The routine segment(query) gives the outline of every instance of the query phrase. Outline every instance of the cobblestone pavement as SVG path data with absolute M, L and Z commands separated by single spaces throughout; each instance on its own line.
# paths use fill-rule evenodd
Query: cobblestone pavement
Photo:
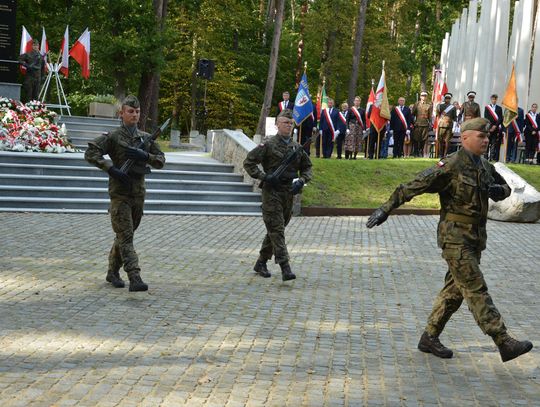
M 251 272 L 264 231 L 261 218 L 146 216 L 135 238 L 145 280 L 150 286 L 149 293 L 129 293 L 127 289 L 114 289 L 104 282 L 107 255 L 113 237 L 107 215 L 1 214 L 0 258 L 0 406 L 360 406 L 481 406 L 540 405 L 540 358 L 538 350 L 503 365 L 490 338 L 481 333 L 465 305 L 454 315 L 441 339 L 456 352 L 454 359 L 442 360 L 418 351 L 416 346 L 436 294 L 442 286 L 445 267 L 435 243 L 436 217 L 392 216 L 384 226 L 367 231 L 364 217 L 318 218 L 294 218 L 286 232 L 298 280 L 282 284 L 277 265 L 271 264 L 272 278 L 262 279 Z M 539 345 L 540 288 L 536 250 L 540 245 L 540 224 L 526 225 L 489 222 L 490 244 L 483 257 L 483 268 L 491 293 L 513 335 Z

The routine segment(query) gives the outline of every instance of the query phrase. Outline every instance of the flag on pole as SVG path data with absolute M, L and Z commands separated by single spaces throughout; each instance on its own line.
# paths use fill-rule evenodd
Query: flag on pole
M 62 42 L 60 52 L 60 59 L 61 57 L 59 73 L 60 72 L 66 77 L 68 77 L 69 71 L 69 28 L 67 25 Z
M 434 91 L 433 89 L 432 102 L 433 107 L 432 114 L 433 114 L 432 121 L 434 123 L 433 128 L 437 136 L 438 120 L 439 118 L 437 112 L 437 107 L 444 99 L 444 95 L 449 92 L 446 83 L 442 80 L 441 75 L 441 70 L 435 70 Z
M 32 51 L 32 38 L 26 29 L 24 25 L 22 27 L 22 34 L 20 46 L 20 55 L 22 55 L 28 52 Z M 21 65 L 20 68 L 22 74 L 26 74 L 26 67 L 25 67 Z
M 45 64 L 45 70 L 48 71 L 47 64 L 48 60 L 47 59 L 47 54 L 49 51 L 49 47 L 44 27 L 42 27 L 42 33 L 40 49 L 40 53 L 42 56 L 44 60 Z
M 87 27 L 75 43 L 68 54 L 73 57 L 79 64 L 81 67 L 81 71 L 83 78 L 88 79 L 90 75 L 90 33 Z
M 328 101 L 325 89 L 325 83 L 323 80 L 323 85 L 317 96 L 317 102 L 316 106 L 317 112 L 318 117 L 320 117 L 321 113 L 322 110 L 327 108 L 328 106 Z
M 305 71 L 301 79 L 293 110 L 293 117 L 296 124 L 298 126 L 308 117 L 313 114 L 313 105 L 309 91 L 306 72 Z
M 513 64 L 511 73 L 505 93 L 501 104 L 505 109 L 503 117 L 503 125 L 506 127 L 517 117 L 518 113 L 518 98 L 516 88 L 515 66 Z
M 387 89 L 385 81 L 385 76 L 384 65 L 383 63 L 383 68 L 375 96 L 375 101 L 371 107 L 370 122 L 374 125 L 378 132 L 385 126 L 387 122 L 390 118 L 390 112 L 388 99 L 387 94 Z
M 366 108 L 366 128 L 368 128 L 371 126 L 371 122 L 368 113 L 370 108 L 373 104 L 375 100 L 375 93 L 372 85 L 371 89 L 367 103 Z

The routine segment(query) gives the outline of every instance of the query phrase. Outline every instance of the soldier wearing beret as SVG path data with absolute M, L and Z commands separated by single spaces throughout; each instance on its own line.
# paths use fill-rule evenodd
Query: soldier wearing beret
M 274 256 L 275 262 L 280 265 L 283 281 L 291 280 L 296 278 L 290 267 L 289 256 L 285 240 L 285 228 L 288 224 L 292 216 L 293 196 L 300 193 L 305 183 L 309 182 L 312 177 L 312 164 L 309 157 L 300 144 L 296 143 L 291 136 L 293 121 L 291 110 L 284 110 L 278 115 L 276 123 L 278 134 L 249 152 L 244 162 L 244 168 L 251 177 L 262 181 L 262 208 L 263 218 L 267 231 L 260 250 L 258 259 L 253 269 L 258 275 L 267 278 L 272 276 L 267 267 L 267 261 Z M 276 177 L 273 173 L 281 164 L 288 155 L 296 151 L 295 159 L 291 161 L 281 177 Z M 258 166 L 262 164 L 262 171 Z
M 437 111 L 439 118 L 437 131 L 438 139 L 438 151 L 441 158 L 445 157 L 448 153 L 450 144 L 453 136 L 453 129 L 454 121 L 457 121 L 457 112 L 455 107 L 451 102 L 452 94 L 447 92 L 444 96 L 444 102 L 438 105 Z
M 133 244 L 134 232 L 138 227 L 142 218 L 145 194 L 145 174 L 149 172 L 148 164 L 157 169 L 164 167 L 165 157 L 158 145 L 151 139 L 150 135 L 137 129 L 140 116 L 140 105 L 138 99 L 134 96 L 127 96 L 123 102 L 121 112 L 122 125 L 118 129 L 97 138 L 90 142 L 85 154 L 85 158 L 88 162 L 109 173 L 110 214 L 112 226 L 116 236 L 109 255 L 109 263 L 106 281 L 110 282 L 115 288 L 122 288 L 126 285 L 119 275 L 119 270 L 123 266 L 129 278 L 129 291 L 147 291 L 148 287 L 141 278 L 138 257 Z M 128 159 L 134 160 L 135 164 L 127 174 L 119 170 Z M 112 161 L 105 160 L 103 156 L 108 154 Z M 145 143 L 144 149 L 138 148 L 141 142 Z
M 469 91 L 467 94 L 468 100 L 462 104 L 462 122 L 472 119 L 481 117 L 481 113 L 479 104 L 474 101 L 475 100 L 476 92 L 474 91 Z
M 413 105 L 412 114 L 414 116 L 413 147 L 413 155 L 416 157 L 423 157 L 425 154 L 424 150 L 428 139 L 429 128 L 430 128 L 433 105 L 426 101 L 427 96 L 427 92 L 422 91 L 420 95 L 420 100 Z
M 487 149 L 490 123 L 481 117 L 464 122 L 462 126 L 462 149 L 442 160 L 434 167 L 428 169 L 421 173 L 412 181 L 397 188 L 388 201 L 375 211 L 368 220 L 367 227 L 371 228 L 384 222 L 388 217 L 391 211 L 416 196 L 425 193 L 439 193 L 441 209 L 438 230 L 438 244 L 448 265 L 444 286 L 437 298 L 418 347 L 422 351 L 443 358 L 451 358 L 454 353 L 440 342 L 439 337 L 449 319 L 465 300 L 477 323 L 484 333 L 491 336 L 498 348 L 503 362 L 513 359 L 531 350 L 533 345 L 528 341 L 518 341 L 510 336 L 499 312 L 494 304 L 479 266 L 481 253 L 486 247 L 486 224 L 489 198 L 495 201 L 503 200 L 510 195 L 511 190 L 503 178 L 483 156 Z

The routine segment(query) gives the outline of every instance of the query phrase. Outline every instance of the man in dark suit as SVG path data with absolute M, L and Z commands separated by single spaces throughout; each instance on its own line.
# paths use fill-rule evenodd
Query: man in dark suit
M 411 110 L 405 104 L 405 98 L 401 96 L 398 100 L 398 105 L 393 108 L 391 112 L 390 125 L 390 130 L 393 136 L 394 141 L 393 154 L 393 158 L 399 158 L 403 157 L 403 146 L 406 138 L 410 137 L 412 118 Z
M 334 100 L 328 97 L 328 108 L 321 110 L 319 125 L 319 133 L 322 138 L 322 152 L 323 158 L 330 158 L 332 154 L 333 150 L 334 139 L 339 136 L 340 132 L 338 128 L 338 109 L 334 108 Z M 319 155 L 317 152 L 317 158 Z
M 502 138 L 502 128 L 503 114 L 502 107 L 497 104 L 498 96 L 494 93 L 491 97 L 491 103 L 485 106 L 484 113 L 484 118 L 490 121 L 489 142 L 488 149 L 486 152 L 486 157 L 491 161 L 499 161 L 499 155 Z
M 507 147 L 507 162 L 515 163 L 517 160 L 517 152 L 518 144 L 525 140 L 523 131 L 525 123 L 524 110 L 518 106 L 518 115 L 510 124 L 507 129 L 507 140 L 508 138 Z
M 278 103 L 277 113 L 276 116 L 284 110 L 287 109 L 292 111 L 294 108 L 294 102 L 290 100 L 290 95 L 288 91 L 284 91 L 282 94 L 283 100 Z
M 525 127 L 524 134 L 525 132 L 526 152 L 526 162 L 533 164 L 534 156 L 537 150 L 539 140 L 540 118 L 540 114 L 537 113 L 537 104 L 534 102 L 531 106 L 531 110 L 525 115 Z M 538 155 L 537 158 L 537 164 L 540 164 L 538 161 Z
M 341 107 L 341 111 L 338 112 L 337 129 L 339 130 L 339 134 L 336 138 L 337 155 L 337 159 L 342 159 L 342 155 L 343 145 L 348 128 L 347 127 L 347 120 L 349 112 L 349 108 L 347 103 L 342 103 Z

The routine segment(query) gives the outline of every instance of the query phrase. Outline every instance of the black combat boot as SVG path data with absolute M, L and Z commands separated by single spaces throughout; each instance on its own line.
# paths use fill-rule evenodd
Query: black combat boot
M 111 283 L 115 288 L 124 288 L 125 286 L 125 282 L 121 278 L 119 274 L 119 271 L 108 271 L 106 278 L 106 281 Z
M 271 273 L 269 272 L 267 268 L 266 261 L 261 260 L 257 260 L 257 261 L 254 266 L 254 271 L 259 275 L 265 278 L 267 278 L 271 277 Z
M 130 283 L 129 287 L 129 291 L 132 292 L 143 291 L 147 291 L 148 289 L 148 285 L 143 282 L 142 279 L 138 273 L 135 274 L 129 275 L 128 275 Z
M 519 341 L 513 338 L 506 334 L 505 337 L 501 343 L 497 345 L 500 353 L 501 358 L 503 362 L 509 361 L 518 357 L 519 356 L 528 352 L 532 349 L 533 345 L 530 341 Z
M 452 350 L 447 348 L 440 342 L 438 337 L 434 336 L 430 336 L 425 330 L 418 344 L 418 349 L 426 353 L 431 353 L 436 356 L 442 358 L 452 358 L 453 354 Z
M 282 272 L 282 279 L 283 281 L 287 281 L 291 280 L 296 279 L 296 275 L 293 273 L 292 272 L 290 266 L 288 262 L 287 262 L 280 264 L 280 265 Z

